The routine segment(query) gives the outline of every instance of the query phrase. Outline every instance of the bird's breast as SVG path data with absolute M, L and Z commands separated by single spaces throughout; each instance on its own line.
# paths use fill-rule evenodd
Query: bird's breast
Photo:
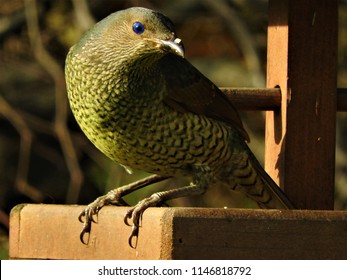
M 77 121 L 84 132 L 97 148 L 114 161 L 131 168 L 164 175 L 177 176 L 187 176 L 194 165 L 207 165 L 213 170 L 217 170 L 230 159 L 233 151 L 230 142 L 231 128 L 222 122 L 190 112 L 180 112 L 162 102 L 165 89 L 160 79 L 146 79 L 142 78 L 142 82 L 138 81 L 139 76 L 121 77 L 120 74 L 108 76 L 107 72 L 93 78 L 89 76 L 96 74 L 90 69 L 83 66 L 83 71 L 74 70 L 74 75 L 68 75 L 73 79 L 69 83 L 69 98 L 72 109 Z
M 112 159 L 133 169 L 138 169 L 153 173 L 174 176 L 188 176 L 193 165 L 206 164 L 217 170 L 219 165 L 228 160 L 232 153 L 228 138 L 230 134 L 228 127 L 218 122 L 196 114 L 178 112 L 163 104 L 141 104 L 138 100 L 137 105 L 131 104 L 123 104 L 113 110 L 112 115 L 106 119 L 102 119 L 99 125 L 95 129 L 99 134 L 93 141 L 98 148 Z

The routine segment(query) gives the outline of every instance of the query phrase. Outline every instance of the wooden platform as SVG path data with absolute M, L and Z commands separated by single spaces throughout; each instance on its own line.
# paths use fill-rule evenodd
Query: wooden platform
M 42 205 L 23 204 L 13 208 L 10 219 L 10 257 L 16 259 L 347 259 L 347 212 L 343 211 L 264 210 L 193 208 L 150 208 L 145 212 L 139 238 L 137 249 L 130 248 L 128 244 L 128 237 L 131 229 L 123 223 L 123 216 L 128 208 L 107 206 L 102 209 L 99 215 L 98 224 L 93 225 L 89 246 L 82 244 L 79 239 L 81 224 L 76 218 L 84 206 Z

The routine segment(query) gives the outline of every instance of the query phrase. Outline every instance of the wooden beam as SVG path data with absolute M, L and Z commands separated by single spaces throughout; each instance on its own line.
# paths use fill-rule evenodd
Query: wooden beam
M 140 230 L 138 244 L 136 249 L 129 248 L 128 239 L 131 228 L 125 225 L 123 221 L 124 214 L 130 208 L 109 206 L 103 208 L 100 212 L 97 224 L 93 224 L 89 245 L 82 244 L 79 239 L 79 235 L 82 225 L 77 218 L 78 214 L 83 210 L 85 206 L 68 205 L 22 205 L 16 207 L 11 211 L 10 228 L 10 257 L 14 259 L 149 259 L 287 259 L 347 259 L 347 211 L 272 210 L 191 208 L 150 208 L 144 213 Z
M 275 110 L 280 107 L 281 101 L 281 92 L 279 88 L 220 88 L 226 94 L 229 99 L 238 110 L 260 110 L 264 111 L 269 110 Z
M 282 101 L 280 110 L 266 113 L 266 143 L 265 168 L 284 190 L 296 206 L 303 209 L 333 209 L 334 193 L 335 141 L 336 106 L 337 52 L 337 30 L 338 8 L 337 0 L 269 0 L 269 7 L 267 82 L 267 88 L 280 87 L 282 94 Z
M 272 111 L 279 110 L 281 106 L 281 92 L 280 88 L 239 88 L 221 87 L 220 89 L 226 94 L 229 99 L 238 110 L 251 110 Z M 338 88 L 336 94 L 337 101 L 336 108 L 337 111 L 347 111 L 347 88 Z

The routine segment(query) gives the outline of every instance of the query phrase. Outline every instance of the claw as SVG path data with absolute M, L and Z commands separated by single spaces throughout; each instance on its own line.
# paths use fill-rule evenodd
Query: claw
M 91 211 L 88 212 L 88 218 L 91 224 L 92 223 L 98 223 L 97 219 L 95 219 L 94 216 L 97 218 L 98 218 L 98 213 L 99 209 L 96 209 L 95 213 L 94 213 Z
M 91 203 L 79 214 L 78 219 L 84 225 L 80 234 L 80 239 L 83 244 L 87 245 L 89 242 L 92 223 L 97 223 L 98 212 L 105 206 L 110 204 L 120 206 L 129 206 L 129 204 L 123 200 L 123 196 L 130 193 L 134 191 L 145 187 L 151 184 L 162 181 L 170 177 L 165 176 L 153 175 L 138 181 L 110 191 L 107 194 L 97 198 L 96 200 Z M 134 223 L 133 213 L 136 207 L 132 209 L 125 214 L 124 221 L 128 226 L 131 226 L 128 220 L 132 220 L 134 224 L 133 227 L 132 234 L 129 239 L 129 245 L 133 248 L 135 248 L 137 244 L 137 239 L 134 246 L 132 240 L 132 239 L 138 235 L 139 220 L 138 216 L 136 222 Z M 88 234 L 87 241 L 84 240 L 87 233 Z M 143 212 L 147 207 L 140 211 Z
M 134 225 L 139 227 L 140 225 L 141 220 L 142 222 L 142 217 L 145 209 L 138 209 L 136 206 L 127 211 L 124 217 L 124 223 L 129 226 L 134 226 Z M 130 224 L 128 220 L 132 220 L 132 224 Z
M 89 244 L 91 228 L 91 224 L 93 223 L 97 223 L 97 221 L 98 220 L 94 219 L 94 215 L 97 217 L 99 209 L 100 208 L 96 208 L 94 209 L 90 207 L 87 207 L 79 214 L 78 219 L 82 224 L 83 222 L 83 227 L 80 234 L 80 240 L 83 244 L 87 245 Z M 84 237 L 87 233 L 88 236 L 86 242 Z M 83 219 L 84 217 L 84 221 Z
M 143 211 L 141 210 L 139 211 L 134 211 L 132 215 L 133 225 L 138 226 L 136 227 L 140 227 L 141 221 L 142 223 L 142 218 L 144 210 Z
M 134 225 L 132 227 L 132 231 L 129 237 L 128 242 L 129 246 L 134 249 L 136 249 L 138 241 L 139 227 Z M 135 243 L 133 246 L 133 240 L 135 237 Z
M 90 236 L 90 232 L 91 228 L 90 226 L 88 227 L 83 227 L 80 234 L 80 240 L 84 245 L 88 245 L 89 244 Z M 85 242 L 84 237 L 86 233 L 87 235 L 87 239 Z
M 132 218 L 132 215 L 134 208 L 132 208 L 126 212 L 124 218 L 124 223 L 128 226 L 133 226 L 127 221 Z
M 91 225 L 92 222 L 96 222 L 93 219 L 90 209 L 86 208 L 84 211 L 83 210 L 79 216 L 79 221 L 83 223 L 84 224 L 80 234 L 80 240 L 83 244 L 88 245 L 90 237 Z M 85 242 L 84 239 L 85 234 L 88 234 L 87 240 Z M 85 217 L 85 221 L 84 222 L 82 221 L 82 217 Z
M 86 216 L 85 213 L 84 209 L 80 214 L 79 213 L 78 220 L 82 223 L 83 223 L 85 222 L 81 219 Z
M 142 221 L 142 218 L 144 210 L 140 209 L 139 210 L 136 206 L 127 211 L 124 217 L 124 223 L 127 225 L 132 227 L 132 230 L 128 240 L 128 243 L 131 248 L 135 249 L 137 246 L 139 232 L 139 228 Z M 132 222 L 132 226 L 129 222 L 130 219 Z M 133 241 L 135 237 L 135 242 L 133 242 Z

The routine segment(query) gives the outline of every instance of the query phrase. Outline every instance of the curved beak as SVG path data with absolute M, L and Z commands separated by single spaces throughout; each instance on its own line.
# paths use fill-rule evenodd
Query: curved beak
M 159 41 L 161 45 L 161 47 L 183 58 L 184 58 L 184 47 L 180 38 L 174 38 L 176 39 L 164 40 L 159 39 Z

